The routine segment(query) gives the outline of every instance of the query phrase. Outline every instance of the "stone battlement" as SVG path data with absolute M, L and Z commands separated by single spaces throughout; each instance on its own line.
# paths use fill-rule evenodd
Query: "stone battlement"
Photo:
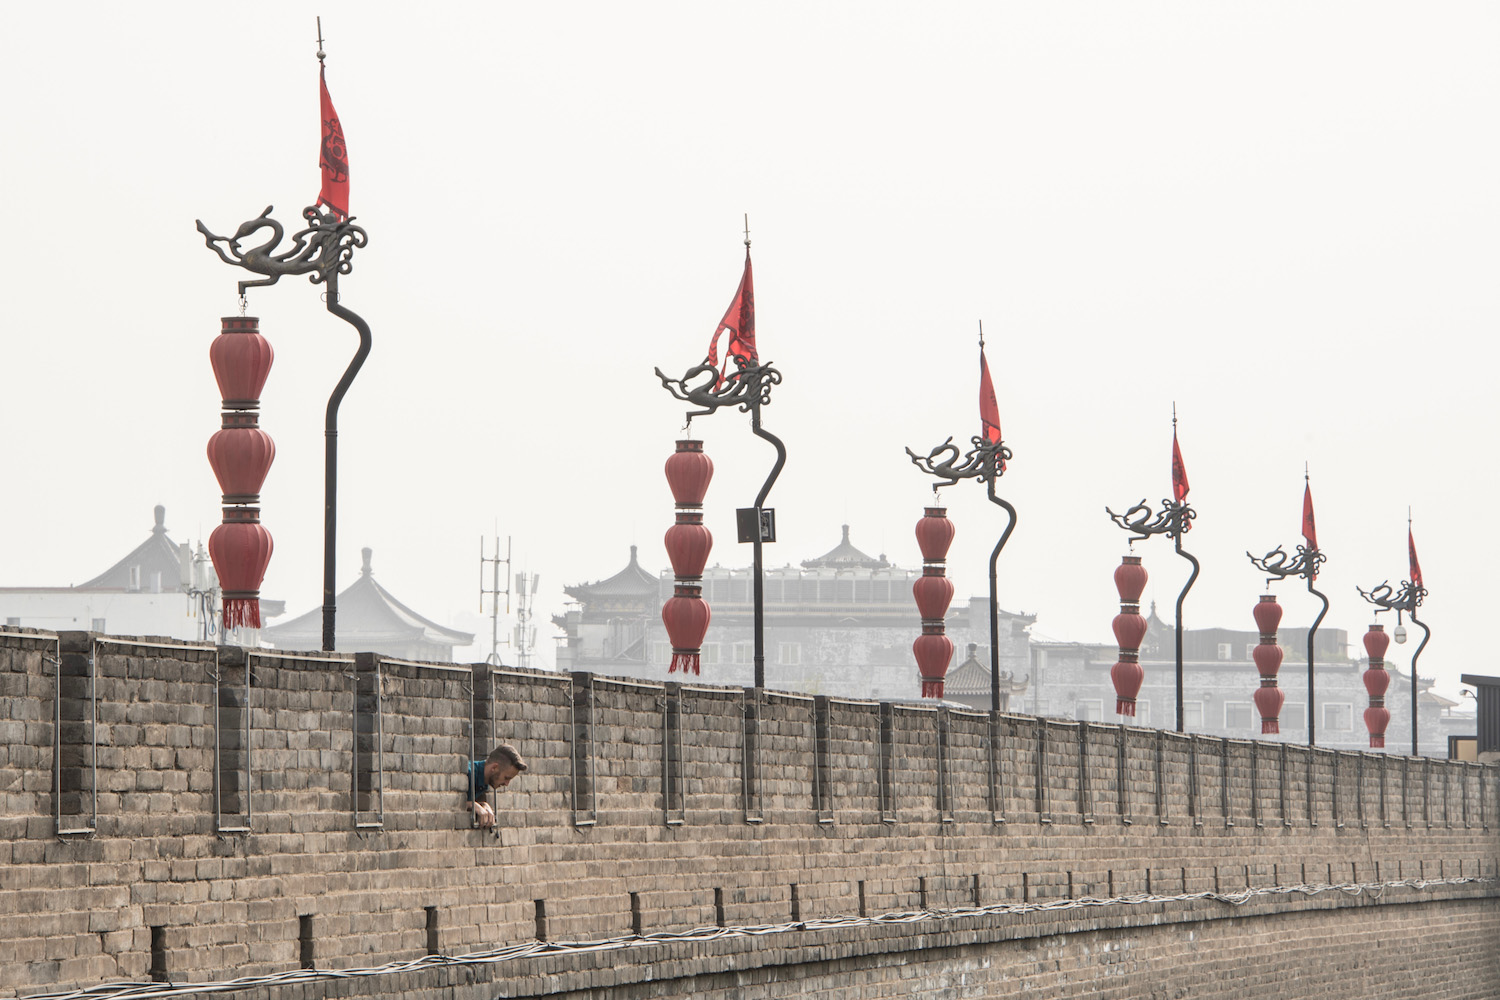
M 304 968 L 353 968 L 534 940 L 592 940 L 702 927 L 783 923 L 896 911 L 1151 894 L 1227 893 L 1248 888 L 1494 876 L 1500 851 L 1500 768 L 1431 760 L 950 709 L 492 667 L 422 664 L 363 655 L 296 654 L 95 635 L 5 630 L 0 640 L 0 938 L 15 949 L 0 966 L 0 989 L 27 993 L 122 979 L 221 979 Z M 517 744 L 531 768 L 497 798 L 497 830 L 473 830 L 463 808 L 466 763 L 502 740 Z M 1493 883 L 1470 883 L 1492 909 Z

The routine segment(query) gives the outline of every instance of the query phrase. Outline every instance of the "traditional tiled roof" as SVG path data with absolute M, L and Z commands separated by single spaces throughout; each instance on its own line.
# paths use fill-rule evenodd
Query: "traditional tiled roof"
M 103 590 L 138 591 L 153 589 L 153 581 L 159 580 L 160 591 L 169 592 L 180 590 L 182 582 L 182 556 L 179 547 L 168 538 L 164 525 L 165 509 L 161 504 L 154 508 L 155 524 L 150 536 L 127 555 L 101 574 L 72 589 L 94 591 Z
M 846 524 L 842 526 L 843 536 L 840 544 L 820 557 L 803 561 L 802 565 L 807 568 L 821 568 L 842 569 L 865 568 L 873 569 L 886 567 L 890 564 L 883 555 L 879 558 L 873 558 L 854 547 L 850 541 L 850 526 Z
M 577 601 L 585 603 L 599 599 L 649 597 L 654 599 L 658 592 L 658 579 L 642 568 L 637 561 L 637 546 L 631 544 L 629 562 L 626 567 L 609 578 L 590 584 L 581 584 L 564 587 L 564 592 Z
M 341 649 L 419 642 L 448 646 L 465 646 L 471 644 L 475 635 L 440 625 L 420 615 L 399 601 L 374 580 L 371 568 L 372 549 L 365 547 L 362 551 L 363 563 L 360 579 L 336 597 L 337 646 Z M 278 649 L 319 649 L 322 641 L 322 608 L 315 609 L 284 624 L 263 629 L 261 636 Z

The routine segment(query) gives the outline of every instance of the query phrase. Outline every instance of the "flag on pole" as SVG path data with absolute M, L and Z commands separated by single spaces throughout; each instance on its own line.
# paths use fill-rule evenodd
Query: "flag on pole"
M 721 336 L 727 331 L 730 335 L 727 341 L 723 367 L 719 369 L 720 378 L 729 371 L 732 358 L 742 358 L 747 366 L 754 366 L 758 360 L 755 337 L 753 278 L 751 259 L 748 246 L 742 279 L 730 304 L 719 324 L 710 342 L 706 362 L 711 367 L 719 367 L 718 347 Z
M 1173 492 L 1176 502 L 1184 501 L 1189 491 L 1190 487 L 1178 441 L 1176 430 L 1174 425 L 1172 452 L 1172 476 Z
M 327 207 L 342 220 L 348 218 L 349 166 L 344 135 L 340 121 L 329 94 L 324 71 L 320 65 L 320 118 L 321 122 L 320 163 L 322 178 L 318 204 Z
M 1318 550 L 1313 503 L 1310 490 L 1310 482 L 1305 487 L 1302 520 L 1302 533 L 1307 543 L 1307 548 L 1311 550 Z
M 1420 589 L 1424 587 L 1421 570 L 1410 526 L 1409 527 L 1408 539 L 1410 574 L 1410 579 L 1416 588 Z
M 983 438 L 990 445 L 1001 443 L 1002 435 L 997 401 L 984 350 L 981 345 L 981 370 L 979 404 Z

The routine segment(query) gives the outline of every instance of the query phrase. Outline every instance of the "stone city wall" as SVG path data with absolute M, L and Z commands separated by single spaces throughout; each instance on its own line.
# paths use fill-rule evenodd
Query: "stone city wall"
M 1500 996 L 1494 948 L 1464 945 L 1500 931 L 1496 889 L 1500 787 L 1497 767 L 1205 737 L 956 710 L 518 670 L 207 647 L 164 640 L 0 632 L 0 992 L 31 994 L 118 980 L 219 980 L 300 970 L 352 970 L 548 941 L 510 962 L 445 964 L 328 984 L 254 986 L 263 995 L 523 995 L 593 989 L 640 997 L 702 992 L 771 997 L 814 982 L 848 994 L 997 992 L 1030 982 L 1045 996 L 1072 995 L 1070 983 L 1114 983 L 1110 997 L 1154 996 L 1129 969 L 1191 952 L 1182 983 L 1248 962 L 1246 948 L 1343 961 L 1347 949 L 1384 948 L 1350 983 L 1443 959 L 1459 979 L 1447 996 Z M 531 768 L 498 797 L 497 831 L 473 830 L 463 809 L 465 761 L 504 739 L 519 746 Z M 786 925 L 672 942 L 651 934 Z M 588 951 L 556 950 L 558 942 L 614 942 Z M 1330 884 L 1347 891 L 1281 891 Z

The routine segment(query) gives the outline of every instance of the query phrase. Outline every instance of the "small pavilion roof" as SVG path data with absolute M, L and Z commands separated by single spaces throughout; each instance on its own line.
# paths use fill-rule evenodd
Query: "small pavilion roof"
M 164 525 L 165 509 L 161 504 L 154 507 L 155 524 L 149 537 L 129 553 L 104 572 L 73 589 L 80 590 L 110 590 L 127 591 L 149 589 L 149 583 L 159 572 L 162 591 L 180 591 L 182 579 L 182 555 L 178 545 L 170 540 Z M 132 581 L 131 569 L 138 569 L 138 575 Z
M 336 624 L 341 648 L 356 636 L 360 643 L 394 644 L 419 641 L 440 645 L 465 646 L 471 644 L 475 635 L 440 625 L 410 609 L 374 580 L 371 567 L 372 549 L 367 547 L 362 550 L 363 564 L 360 577 L 336 597 Z M 284 649 L 318 649 L 322 642 L 322 608 L 315 608 L 307 613 L 283 624 L 262 629 L 261 636 L 275 646 Z
M 631 544 L 629 561 L 626 567 L 609 578 L 590 584 L 581 584 L 564 587 L 564 592 L 575 600 L 583 603 L 604 598 L 655 596 L 659 589 L 659 581 L 638 564 L 638 547 Z
M 842 541 L 831 550 L 823 555 L 813 559 L 803 561 L 802 565 L 807 568 L 848 569 L 864 568 L 871 569 L 885 568 L 890 564 L 883 554 L 878 558 L 871 557 L 853 546 L 850 540 L 850 526 L 846 524 L 842 526 Z

